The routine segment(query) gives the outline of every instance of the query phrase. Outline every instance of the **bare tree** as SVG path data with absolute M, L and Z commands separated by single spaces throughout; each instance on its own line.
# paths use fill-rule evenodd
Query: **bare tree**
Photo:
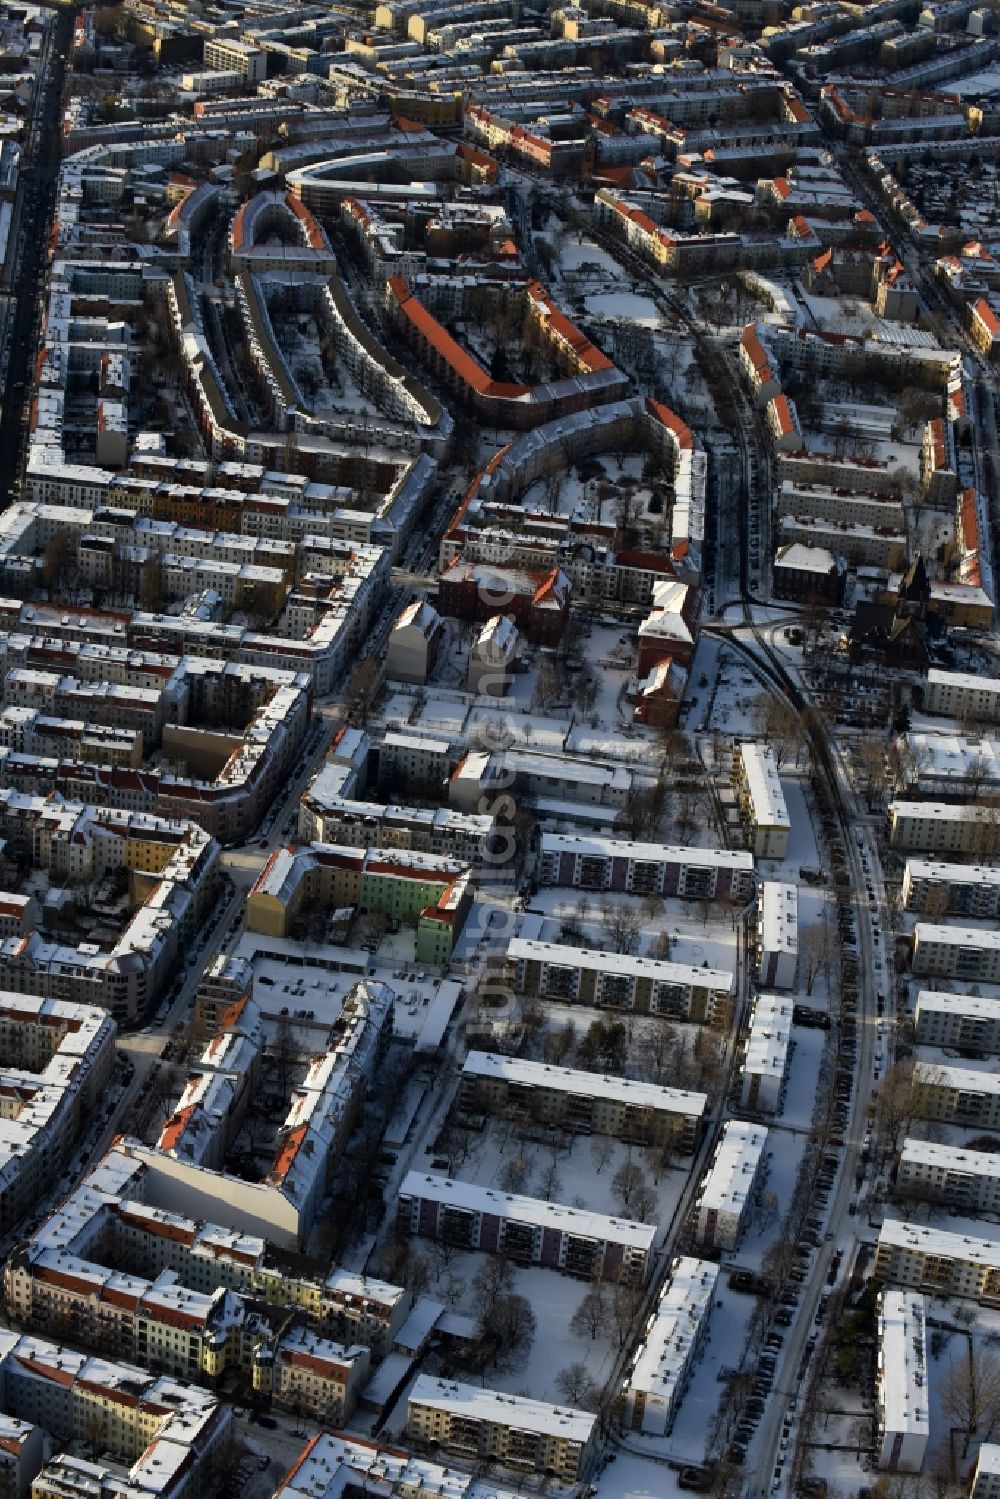
M 970 1340 L 965 1357 L 954 1361 L 940 1383 L 938 1399 L 943 1414 L 964 1432 L 963 1460 L 967 1455 L 971 1441 L 976 1437 L 989 1443 L 1000 1426 L 1000 1357 L 988 1348 L 975 1349 Z
M 640 1165 L 633 1160 L 626 1160 L 619 1168 L 612 1180 L 612 1192 L 623 1216 L 632 1216 L 644 1194 L 649 1188 L 648 1180 Z
M 573 1407 L 581 1408 L 592 1400 L 597 1389 L 585 1363 L 581 1361 L 575 1361 L 562 1369 L 556 1374 L 554 1382 L 556 1390 L 562 1400 Z
M 828 919 L 825 912 L 821 918 L 800 932 L 798 947 L 799 977 L 807 995 L 811 995 L 817 978 L 824 971 L 828 972 L 832 957 L 832 944 Z
M 637 942 L 641 927 L 641 917 L 625 900 L 606 899 L 601 902 L 599 914 L 602 929 L 613 952 L 626 954 L 632 952 Z
M 570 1327 L 572 1332 L 579 1337 L 588 1336 L 594 1341 L 608 1330 L 610 1318 L 610 1308 L 608 1298 L 603 1286 L 596 1285 L 586 1293 L 571 1320 Z
M 591 1145 L 591 1156 L 595 1171 L 598 1175 L 610 1161 L 613 1151 L 612 1143 L 609 1137 L 601 1135 L 593 1137 Z
M 513 1193 L 523 1193 L 531 1176 L 532 1164 L 530 1157 L 524 1151 L 520 1151 L 507 1160 L 499 1176 L 499 1185 L 505 1191 Z

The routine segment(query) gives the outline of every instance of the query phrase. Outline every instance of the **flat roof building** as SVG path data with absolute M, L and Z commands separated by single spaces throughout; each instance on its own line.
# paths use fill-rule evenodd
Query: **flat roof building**
M 930 1045 L 991 1054 L 1000 1053 L 1000 998 L 931 990 L 920 990 L 917 996 L 914 1021 L 916 1042 L 921 1045 Z
M 759 982 L 762 986 L 781 989 L 792 987 L 795 983 L 798 955 L 798 889 L 792 882 L 764 881 L 760 888 L 757 917 L 757 962 Z
M 708 1100 L 704 1094 L 475 1050 L 466 1057 L 460 1087 L 460 1098 L 467 1113 L 502 1112 L 573 1131 L 594 1132 L 641 1143 L 671 1140 L 678 1148 L 689 1152 L 695 1149 Z
M 1000 932 L 974 928 L 919 922 L 914 927 L 912 973 L 918 977 L 934 976 L 959 979 L 968 982 L 982 982 L 995 983 L 1000 981 Z
M 733 766 L 733 778 L 743 818 L 747 827 L 753 852 L 758 858 L 781 859 L 786 854 L 791 824 L 774 754 L 769 745 L 747 741 L 737 746 Z
M 730 1121 L 725 1125 L 695 1204 L 695 1233 L 697 1240 L 707 1248 L 733 1250 L 737 1245 L 755 1189 L 767 1139 L 767 1129 L 742 1121 Z
M 524 938 L 512 938 L 507 947 L 507 975 L 521 993 L 586 1005 L 714 1024 L 723 1022 L 730 1012 L 735 985 L 733 972 L 624 954 L 614 954 Z
M 753 1002 L 742 1070 L 741 1105 L 750 1112 L 779 1113 L 787 1064 L 792 1022 L 792 1002 L 779 996 L 759 993 Z
M 443 1448 L 466 1460 L 498 1462 L 505 1467 L 548 1475 L 571 1484 L 586 1476 L 596 1451 L 597 1417 L 591 1413 L 420 1374 L 412 1385 L 407 1400 L 406 1435 L 418 1444 Z
M 878 1466 L 889 1471 L 920 1473 L 929 1434 L 929 1394 L 926 1339 L 926 1313 L 924 1297 L 917 1292 L 886 1289 L 880 1293 L 878 1315 L 878 1357 L 876 1381 L 879 1451 Z
M 410 1170 L 400 1188 L 396 1222 L 402 1232 L 451 1243 L 454 1247 L 502 1254 L 520 1263 L 536 1264 L 586 1278 L 645 1284 L 657 1228 L 611 1216 L 462 1182 L 432 1173 Z
M 668 1436 L 706 1330 L 720 1271 L 716 1263 L 686 1256 L 674 1259 L 669 1276 L 634 1355 L 633 1364 L 623 1383 L 624 1425 L 650 1435 Z

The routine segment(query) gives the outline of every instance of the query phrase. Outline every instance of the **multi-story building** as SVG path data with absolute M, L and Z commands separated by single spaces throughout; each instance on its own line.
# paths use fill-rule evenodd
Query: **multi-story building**
M 996 1154 L 907 1137 L 900 1152 L 896 1180 L 897 1191 L 902 1196 L 932 1203 L 944 1203 L 971 1214 L 1000 1211 L 1000 1162 Z
M 891 802 L 888 811 L 889 846 L 898 851 L 926 851 L 944 855 L 955 853 L 976 856 L 992 856 L 1000 846 L 1000 809 L 984 806 L 971 806 L 959 803 L 925 802 L 896 799 Z
M 782 989 L 794 986 L 798 959 L 798 890 L 796 885 L 787 882 L 763 881 L 760 888 L 757 915 L 757 935 L 756 946 L 758 981 L 763 986 Z
M 32 1499 L 65 1499 L 69 1496 L 155 1494 L 158 1499 L 200 1499 L 213 1485 L 215 1474 L 225 1468 L 232 1450 L 233 1430 L 230 1410 L 208 1392 L 168 1377 L 155 1377 L 136 1365 L 93 1357 L 36 1337 L 0 1331 L 0 1400 L 7 1417 L 26 1426 L 11 1432 L 5 1455 L 16 1441 L 22 1463 L 0 1463 L 0 1482 L 6 1482 L 18 1470 L 26 1483 L 7 1492 L 24 1495 L 29 1483 Z M 39 1471 L 32 1459 L 49 1454 L 50 1439 L 64 1449 Z M 102 1455 L 96 1462 L 73 1454 L 77 1443 Z
M 963 1051 L 991 1054 L 1000 1053 L 1000 999 L 977 995 L 921 990 L 917 996 L 914 1020 L 917 1044 L 956 1048 Z
M 247 929 L 279 937 L 287 936 L 305 903 L 324 903 L 333 908 L 356 907 L 361 911 L 416 928 L 416 953 L 418 961 L 441 966 L 448 962 L 473 899 L 469 868 L 455 859 L 408 850 L 381 847 L 361 848 L 314 842 L 304 847 L 280 849 L 272 854 L 247 897 Z
M 656 1227 L 458 1181 L 432 1173 L 410 1171 L 400 1187 L 396 1222 L 401 1232 L 444 1241 L 461 1248 L 498 1253 L 522 1263 L 537 1264 L 581 1277 L 642 1285 L 647 1280 Z
M 911 1085 L 912 1106 L 916 1117 L 973 1127 L 994 1128 L 1000 1126 L 1000 1075 L 979 1070 L 919 1061 L 914 1066 Z
M 115 1069 L 115 1023 L 102 1009 L 3 991 L 0 995 L 0 1055 L 6 1060 L 0 1070 L 0 1228 L 8 1233 L 32 1206 L 42 1199 L 78 1142 L 80 1131 L 102 1101 Z
M 903 903 L 906 910 L 926 914 L 932 911 L 939 915 L 958 915 L 981 919 L 993 918 L 1000 914 L 1000 869 L 990 865 L 970 865 L 932 860 L 906 859 L 902 886 Z
M 446 1493 L 450 1499 L 515 1499 L 514 1491 L 500 1487 L 491 1479 L 482 1481 L 452 1466 L 448 1467 L 398 1448 L 382 1446 L 370 1439 L 325 1431 L 311 1436 L 289 1469 L 275 1499 L 297 1499 L 306 1493 L 312 1499 L 341 1499 L 346 1494 L 362 1492 L 371 1499 L 393 1499 L 404 1494 L 410 1499 L 438 1499 Z
M 924 1297 L 917 1292 L 887 1289 L 880 1292 L 878 1312 L 878 1355 L 876 1380 L 878 1467 L 894 1472 L 921 1472 L 929 1434 L 929 1391 L 926 1338 L 926 1311 Z
M 731 1121 L 726 1123 L 701 1186 L 695 1205 L 694 1233 L 698 1242 L 709 1249 L 734 1250 L 738 1242 L 759 1180 L 768 1133 L 764 1128 L 740 1121 Z
M 769 745 L 746 741 L 737 746 L 733 764 L 733 778 L 741 811 L 755 855 L 760 858 L 783 858 L 786 852 L 790 830 L 790 821 L 774 754 Z
M 267 65 L 267 56 L 264 50 L 236 38 L 215 36 L 206 38 L 203 51 L 203 59 L 208 68 L 226 72 L 237 72 L 249 83 L 258 83 L 266 77 Z
M 669 1435 L 698 1353 L 704 1342 L 720 1270 L 714 1262 L 679 1256 L 671 1265 L 669 1278 L 650 1317 L 622 1386 L 623 1422 L 626 1427 L 656 1436 Z
M 751 892 L 753 857 L 749 852 L 689 847 L 685 848 L 604 838 L 582 838 L 556 833 L 543 833 L 540 842 L 538 872 L 540 884 L 617 893 L 677 896 L 688 899 L 724 899 L 736 902 L 746 900 Z
M 965 1234 L 889 1219 L 885 1219 L 880 1230 L 874 1270 L 877 1279 L 922 1291 L 929 1296 L 973 1298 L 1000 1305 L 1000 1245 L 994 1240 L 975 1238 Z
M 525 938 L 514 938 L 508 943 L 506 967 L 509 979 L 522 994 L 567 1002 L 718 1025 L 725 1023 L 732 1010 L 735 982 L 733 973 L 631 955 L 587 950 Z
M 575 1483 L 587 1476 L 596 1451 L 597 1418 L 593 1414 L 420 1374 L 408 1394 L 406 1433 L 416 1444 L 446 1450 L 467 1461 L 497 1463 L 503 1467 L 552 1476 L 563 1483 Z
M 386 656 L 386 675 L 391 679 L 420 684 L 426 683 L 434 666 L 444 630 L 443 620 L 434 608 L 423 599 L 418 599 L 407 606 L 398 617 L 389 635 Z
M 919 921 L 914 928 L 912 970 L 914 976 L 955 978 L 968 982 L 1000 982 L 1000 932 L 955 926 L 947 926 Z
M 686 1153 L 695 1149 L 708 1099 L 702 1094 L 479 1051 L 470 1051 L 464 1064 L 459 1094 L 463 1108 L 470 1114 L 501 1113 L 565 1130 L 609 1135 L 638 1143 L 669 1142 Z
M 980 1447 L 969 1499 L 1000 1499 L 1000 1444 L 984 1442 Z
M 930 667 L 923 690 L 922 706 L 926 712 L 945 716 L 967 722 L 1000 723 L 1000 679 Z
M 308 1328 L 299 1326 L 284 1335 L 274 1347 L 262 1342 L 255 1351 L 253 1377 L 255 1390 L 271 1394 L 275 1402 L 297 1413 L 306 1412 L 326 1424 L 340 1424 L 350 1416 L 369 1374 L 370 1360 L 369 1349 L 362 1345 L 345 1346 L 318 1335 Z
M 778 1113 L 781 1103 L 781 1096 L 787 1064 L 792 1020 L 792 1004 L 779 996 L 759 993 L 753 1002 L 750 1014 L 750 1022 L 741 1074 L 741 1106 L 747 1110 L 763 1113 Z

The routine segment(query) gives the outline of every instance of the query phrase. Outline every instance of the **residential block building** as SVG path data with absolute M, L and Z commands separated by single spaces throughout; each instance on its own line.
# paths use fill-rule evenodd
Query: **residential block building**
M 921 1045 L 956 1048 L 960 1050 L 991 1055 L 1000 1053 L 1000 999 L 985 996 L 921 989 L 917 996 L 914 1019 L 916 1042 Z
M 697 1241 L 708 1249 L 732 1250 L 736 1248 L 759 1181 L 768 1134 L 767 1129 L 741 1121 L 728 1121 L 724 1127 L 707 1172 L 702 1180 L 694 1211 L 694 1231 Z
M 708 1099 L 702 1094 L 475 1050 L 466 1057 L 460 1085 L 460 1101 L 467 1114 L 498 1113 L 565 1130 L 609 1135 L 638 1143 L 668 1142 L 684 1152 L 694 1151 Z
M 760 888 L 757 912 L 756 951 L 758 979 L 762 987 L 783 989 L 790 988 L 795 984 L 798 956 L 798 890 L 796 885 L 786 882 L 762 881 Z
M 914 1066 L 911 1084 L 912 1104 L 917 1117 L 972 1127 L 993 1128 L 1000 1126 L 1000 1075 L 974 1069 L 919 1061 Z
M 918 922 L 914 928 L 912 970 L 914 976 L 955 978 L 968 982 L 1000 982 L 1000 933 L 992 930 Z
M 584 949 L 525 938 L 512 938 L 507 946 L 506 967 L 508 979 L 522 994 L 601 1008 L 630 1011 L 716 1025 L 724 1023 L 732 1009 L 735 982 L 733 973 L 643 957 Z
M 411 1388 L 407 1400 L 406 1435 L 418 1445 L 443 1449 L 467 1461 L 497 1463 L 501 1466 L 547 1476 L 572 1484 L 587 1476 L 597 1449 L 597 1418 L 593 1414 L 420 1374 Z
M 679 1256 L 671 1264 L 669 1277 L 649 1318 L 622 1386 L 623 1425 L 656 1437 L 669 1435 L 708 1326 L 720 1270 L 714 1262 Z
M 790 830 L 790 821 L 774 754 L 769 745 L 746 741 L 738 745 L 734 756 L 733 779 L 742 815 L 754 853 L 759 858 L 783 858 L 786 852 Z
M 774 1114 L 780 1110 L 782 1090 L 787 1066 L 792 1022 L 792 1003 L 780 996 L 758 993 L 752 1004 L 741 1075 L 741 1106 L 749 1111 Z
M 689 899 L 723 899 L 737 902 L 749 898 L 754 857 L 748 852 L 659 845 L 606 838 L 580 838 L 558 833 L 543 833 L 540 840 L 538 870 L 540 884 L 619 893 L 677 896 Z
M 432 1173 L 410 1171 L 400 1187 L 396 1223 L 401 1232 L 443 1241 L 462 1248 L 498 1253 L 522 1263 L 537 1264 L 587 1278 L 642 1285 L 647 1279 L 656 1227 L 458 1181 Z
M 877 1438 L 879 1445 L 878 1467 L 887 1471 L 919 1473 L 922 1467 L 929 1434 L 929 1388 L 926 1335 L 926 1305 L 921 1293 L 887 1288 L 880 1292 L 878 1310 L 878 1352 L 876 1378 Z

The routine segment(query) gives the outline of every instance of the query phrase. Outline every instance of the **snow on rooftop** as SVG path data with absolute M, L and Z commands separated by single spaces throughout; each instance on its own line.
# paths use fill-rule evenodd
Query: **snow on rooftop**
M 648 1252 L 652 1250 L 657 1227 L 616 1218 L 600 1213 L 458 1181 L 433 1173 L 410 1171 L 400 1186 L 400 1199 L 422 1199 L 446 1204 L 468 1212 L 512 1220 L 535 1226 L 551 1227 L 557 1231 L 633 1247 Z
M 703 1094 L 634 1080 L 474 1050 L 467 1055 L 463 1070 L 467 1075 L 498 1079 L 528 1087 L 553 1089 L 577 1095 L 594 1097 L 639 1108 L 701 1117 L 707 1107 L 707 1097 Z
M 409 1404 L 424 1404 L 447 1411 L 456 1417 L 494 1423 L 586 1444 L 591 1438 L 597 1419 L 595 1414 L 544 1402 L 421 1374 L 415 1381 L 409 1393 Z

